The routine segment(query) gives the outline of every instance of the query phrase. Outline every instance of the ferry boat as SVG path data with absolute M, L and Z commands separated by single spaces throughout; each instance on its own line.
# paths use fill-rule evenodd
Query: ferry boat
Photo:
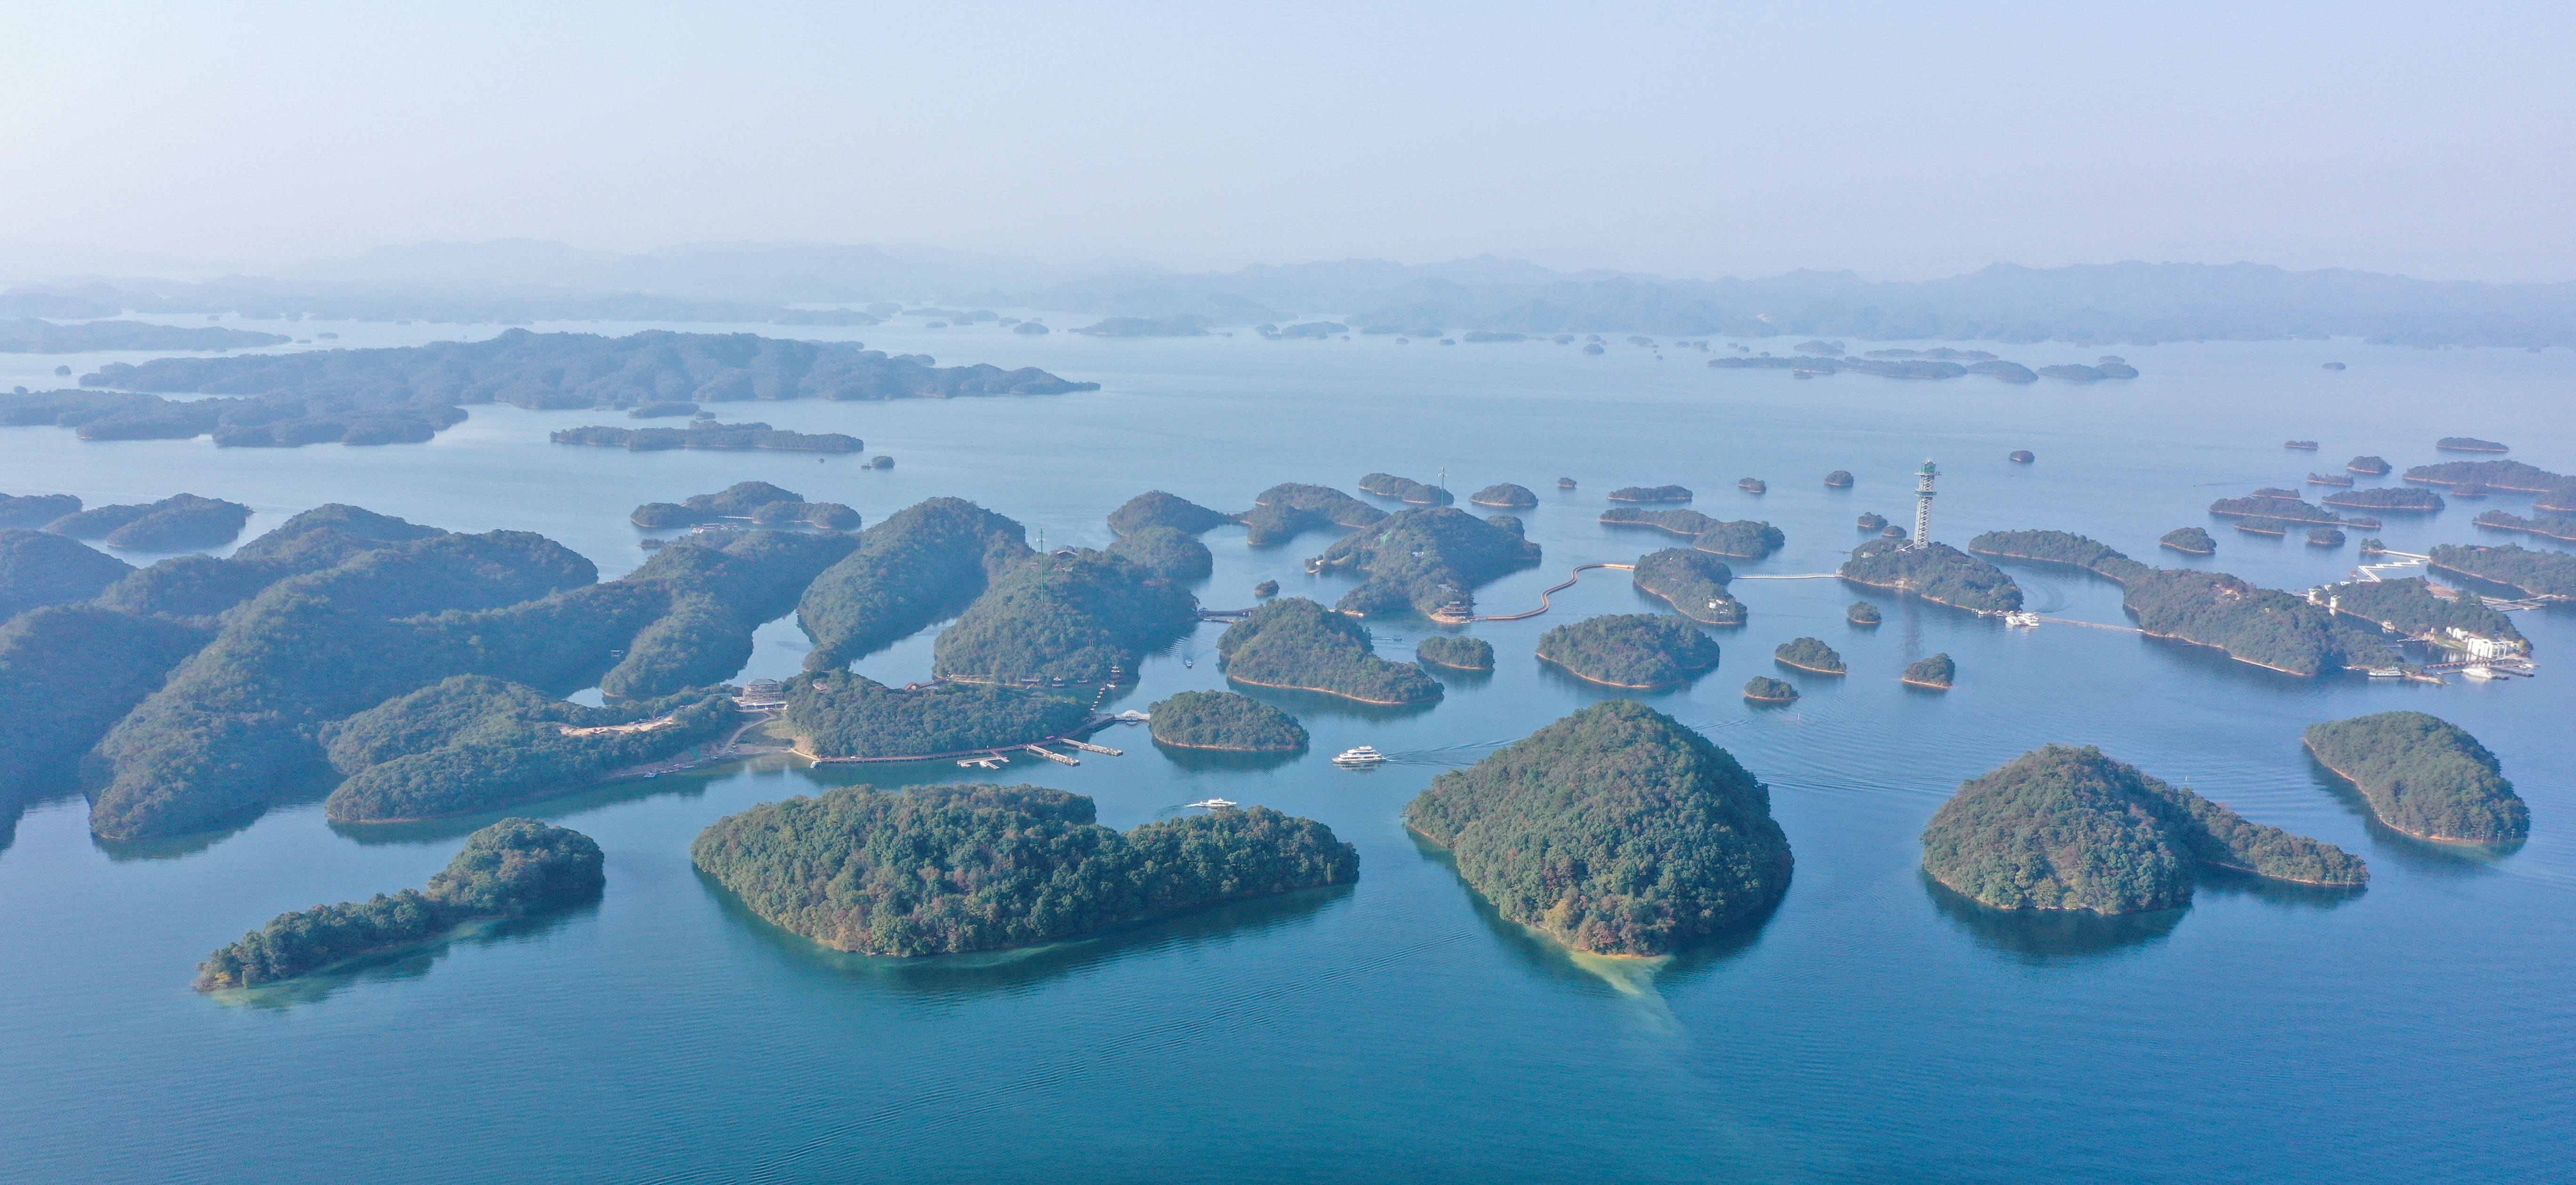
M 2026 628 L 2035 628 L 2042 623 L 2038 613 L 2027 611 L 2014 611 L 2004 614 L 2004 621 L 2007 626 Z
M 1382 763 L 1388 759 L 1372 747 L 1364 745 L 1346 750 L 1332 759 L 1335 764 L 1350 767 L 1371 766 Z
M 2478 681 L 2494 680 L 2500 678 L 2500 674 L 2490 666 L 2480 665 L 2474 665 L 2463 668 L 2460 673 L 2465 678 Z
M 1185 808 L 1226 809 L 1239 805 L 1233 801 L 1220 798 L 1211 798 L 1202 801 L 1185 804 Z

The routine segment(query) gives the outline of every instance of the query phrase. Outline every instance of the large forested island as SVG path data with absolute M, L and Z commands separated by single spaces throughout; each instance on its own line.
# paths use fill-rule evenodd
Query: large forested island
M 1247 542 L 1255 548 L 1283 542 L 1304 531 L 1337 527 L 1357 529 L 1375 525 L 1388 517 L 1387 513 L 1329 487 L 1300 483 L 1281 483 L 1256 497 L 1254 506 L 1237 517 L 1247 528 Z
M 1305 748 L 1309 738 L 1305 728 L 1290 714 L 1237 693 L 1220 691 L 1184 691 L 1149 707 L 1150 733 L 1156 742 L 1172 747 L 1247 752 L 1291 752 Z
M 0 320 L 0 353 L 79 353 L 116 350 L 165 351 L 214 351 L 285 344 L 293 340 L 283 335 L 218 327 L 181 327 L 126 320 L 108 320 L 63 324 L 31 317 Z
M 1640 591 L 1667 601 L 1682 615 L 1705 624 L 1727 626 L 1742 625 L 1746 619 L 1745 605 L 1731 595 L 1726 585 L 1735 577 L 1729 565 L 1714 555 L 1692 550 L 1668 548 L 1639 557 L 1632 571 L 1632 583 Z
M 1426 614 L 1472 612 L 1474 586 L 1540 562 L 1541 548 L 1523 538 L 1521 520 L 1506 514 L 1483 520 L 1453 507 L 1407 509 L 1335 542 L 1318 560 L 1318 570 L 1359 569 L 1370 578 L 1339 600 L 1340 610 L 1367 616 L 1413 610 Z
M 2018 584 L 1991 564 L 1938 542 L 1910 548 L 1903 540 L 1881 538 L 1860 545 L 1837 572 L 1842 579 L 1864 585 L 1907 592 L 1935 602 L 1981 613 L 2002 613 L 2020 609 L 2023 598 Z
M 1649 527 L 1692 538 L 1694 549 L 1732 558 L 1763 559 L 1785 545 L 1785 535 L 1765 521 L 1745 520 L 1722 521 L 1694 510 L 1683 508 L 1648 510 L 1626 507 L 1615 507 L 1605 510 L 1598 520 L 1606 525 Z
M 1003 572 L 934 643 L 934 668 L 941 677 L 982 682 L 1111 682 L 1133 678 L 1145 653 L 1177 639 L 1195 627 L 1197 603 L 1187 590 L 1124 556 L 1086 549 L 1035 556 Z
M 429 940 L 470 921 L 546 912 L 598 898 L 604 885 L 603 856 L 597 843 L 584 834 L 528 819 L 505 819 L 470 835 L 461 853 L 423 889 L 283 914 L 200 963 L 196 986 L 202 991 L 250 987 L 308 974 L 368 953 Z
M 2576 479 L 2516 460 L 2489 460 L 2485 461 L 2455 461 L 2410 467 L 2402 477 L 2409 482 L 2449 487 L 2479 485 L 2497 489 L 2546 494 L 2576 484 Z
M 2576 556 L 2563 552 L 2530 550 L 2512 544 L 2496 547 L 2443 544 L 2431 549 L 2429 566 L 2517 588 L 2530 596 L 2576 600 Z
M 1934 816 L 1922 837 L 1925 870 L 1946 887 L 1998 909 L 2077 910 L 2116 914 L 2180 907 L 2191 899 L 2191 866 L 2202 864 L 2307 884 L 2357 887 L 2369 879 L 2365 863 L 2332 845 L 2255 823 L 2188 790 L 2174 787 L 2093 749 L 2052 745 L 2032 752 L 1965 784 Z
M 2338 523 L 2343 521 L 2339 515 L 2306 502 L 2293 491 L 2266 494 L 2258 491 L 2254 496 L 2218 499 L 2211 504 L 2208 511 L 2213 516 L 2246 519 L 2267 519 L 2299 523 Z
M 322 727 L 317 735 L 334 769 L 347 777 L 325 802 L 326 816 L 338 822 L 385 822 L 470 814 L 504 807 L 583 784 L 626 768 L 659 761 L 728 734 L 739 722 L 738 710 L 723 688 L 711 687 L 591 709 L 521 685 L 480 675 L 461 674 Z
M 2223 648 L 2233 659 L 2307 677 L 2342 667 L 2387 665 L 2393 663 L 2372 633 L 2338 618 L 2329 610 L 2287 593 L 2258 587 L 2229 574 L 2189 569 L 2163 569 L 2129 582 L 2122 604 L 2147 634 Z
M 1649 689 L 1679 686 L 1719 664 L 1719 646 L 1688 621 L 1658 614 L 1616 614 L 1593 617 L 1552 628 L 1540 637 L 1537 656 L 1589 681 L 1629 689 Z
M 2078 534 L 2046 530 L 1987 532 L 1972 538 L 1966 549 L 1975 553 L 2034 562 L 2060 564 L 2082 568 L 2121 583 L 2145 574 L 2153 569 L 2100 542 Z
M 1768 790 L 1724 750 L 1675 720 L 1632 701 L 1614 700 L 1583 709 L 1463 770 L 1443 774 L 1405 808 L 1407 826 L 1453 853 L 1460 876 L 1509 920 L 1537 930 L 1576 951 L 1603 955 L 1660 956 L 1761 918 L 1784 894 L 1794 865 L 1787 840 L 1770 813 Z
M 1423 703 L 1441 699 L 1443 687 L 1415 665 L 1392 663 L 1374 653 L 1372 636 L 1361 624 L 1310 599 L 1293 597 L 1269 601 L 1237 621 L 1219 639 L 1218 650 L 1228 678 L 1251 685 L 1320 692 L 1369 703 L 1388 705 Z
M 2356 785 L 2376 818 L 2391 828 L 2423 839 L 2485 843 L 2511 842 L 2527 838 L 2530 826 L 2527 806 L 2504 777 L 2496 757 L 2467 732 L 2439 718 L 2419 712 L 2395 711 L 2312 725 L 2305 731 L 2305 744 L 2321 764 Z
M 860 534 L 856 548 L 813 580 L 796 606 L 800 626 L 814 643 L 804 665 L 810 670 L 838 668 L 962 610 L 985 592 L 994 578 L 1033 557 L 1020 523 L 958 498 L 933 498 L 891 515 Z
M 642 529 L 660 529 L 741 520 L 764 526 L 779 527 L 802 523 L 825 529 L 854 531 L 860 524 L 859 515 L 844 504 L 809 502 L 801 495 L 766 482 L 745 481 L 715 493 L 690 496 L 680 503 L 646 503 L 635 508 L 629 520 Z
M 802 752 L 811 757 L 880 759 L 950 755 L 1026 745 L 1068 735 L 1091 716 L 1086 700 L 1054 691 L 945 681 L 908 689 L 892 688 L 846 670 L 805 673 L 787 682 L 784 724 Z
M 627 408 L 672 401 L 713 404 L 804 398 L 847 400 L 1046 394 L 1097 389 L 1031 368 L 1007 371 L 988 365 L 939 368 L 928 357 L 863 350 L 854 343 L 802 342 L 739 334 L 713 335 L 648 331 L 620 338 L 514 329 L 482 342 L 442 342 L 421 346 L 109 364 L 81 379 L 83 387 L 115 390 L 0 396 L 0 421 L 76 426 L 84 439 L 188 438 L 213 432 L 218 445 L 290 446 L 327 441 L 370 444 L 422 441 L 463 419 L 466 405 L 500 402 L 538 409 Z M 174 401 L 129 392 L 194 392 L 233 398 Z
M 925 956 L 1006 948 L 1059 940 L 1223 901 L 1352 882 L 1358 871 L 1357 851 L 1322 824 L 1256 806 L 1143 825 L 1124 834 L 1097 825 L 1092 798 L 1034 786 L 947 785 L 891 792 L 856 786 L 760 806 L 720 820 L 700 835 L 691 849 L 696 865 L 760 918 L 828 947 L 870 955 Z

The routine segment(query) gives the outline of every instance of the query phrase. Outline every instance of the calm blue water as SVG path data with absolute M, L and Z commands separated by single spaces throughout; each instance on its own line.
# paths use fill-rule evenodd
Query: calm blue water
M 1167 757 L 1132 730 L 1103 735 L 1127 755 L 994 773 L 1095 796 L 1103 822 L 1126 827 L 1213 794 L 1320 818 L 1363 850 L 1360 882 L 1030 953 L 905 963 L 827 953 L 749 919 L 691 870 L 688 841 L 720 815 L 825 785 L 951 780 L 951 767 L 859 772 L 761 765 L 594 790 L 529 808 L 605 845 L 610 887 L 598 906 L 239 1003 L 190 992 L 194 961 L 279 911 L 422 883 L 479 823 L 340 833 L 307 804 L 152 859 L 95 847 L 77 800 L 29 809 L 0 865 L 0 1181 L 1702 1181 L 2562 1181 L 2576 1104 L 2576 777 L 2561 656 L 2576 655 L 2571 614 L 2523 613 L 2542 679 L 2439 687 L 2293 679 L 2127 633 L 2053 625 L 2029 632 L 1873 593 L 1888 622 L 1866 633 L 1842 621 L 1854 592 L 1829 580 L 1739 581 L 1751 614 L 1713 675 L 1647 702 L 1704 730 L 1767 780 L 1799 864 L 1784 906 L 1741 940 L 1658 964 L 1577 961 L 1497 920 L 1400 827 L 1400 807 L 1430 779 L 1604 695 L 1532 659 L 1536 634 L 1573 616 L 1657 606 L 1597 571 L 1535 621 L 1476 625 L 1502 660 L 1430 710 L 1366 711 L 1280 693 L 1315 733 L 1312 752 L 1280 764 Z M 545 432 L 599 417 L 486 407 L 429 446 L 218 451 L 204 441 L 85 444 L 56 429 L 0 429 L 0 488 L 122 502 L 185 490 L 254 504 L 250 536 L 317 502 L 342 500 L 460 530 L 541 530 L 619 574 L 642 560 L 626 510 L 756 477 L 878 517 L 928 495 L 965 495 L 1067 543 L 1105 544 L 1104 513 L 1148 487 L 1231 510 L 1283 479 L 1351 486 L 1369 470 L 1541 490 L 1528 522 L 1546 563 L 1480 591 L 1488 613 L 1526 608 L 1574 562 L 1630 560 L 1666 538 L 1599 527 L 1600 494 L 1620 484 L 1690 484 L 1703 512 L 1780 524 L 1790 547 L 1746 574 L 1829 572 L 1867 509 L 1910 520 L 1906 473 L 1929 454 L 1946 469 L 1935 536 L 1955 543 L 1984 528 L 2076 529 L 2162 564 L 2153 541 L 2220 497 L 2376 452 L 2405 467 L 2454 432 L 2507 439 L 2531 463 L 2576 469 L 2568 353 L 2414 351 L 2337 342 L 2116 347 L 2145 377 L 2089 387 L 1708 371 L 1699 352 L 1345 342 L 1130 341 L 884 326 L 847 335 L 956 362 L 1032 363 L 1105 384 L 1099 393 L 1025 400 L 763 406 L 737 417 L 860 435 L 899 466 L 867 472 L 850 460 L 551 447 Z M 1915 836 L 1958 782 L 2047 741 L 2084 743 L 2370 860 L 2375 882 L 2358 896 L 2206 882 L 2191 909 L 2127 919 L 2010 918 L 1969 907 L 1923 880 Z M 2301 753 L 2305 723 L 2403 706 L 2445 715 L 2495 748 L 2532 808 L 2535 838 L 2505 855 L 2438 849 L 2377 829 Z M 1301 571 L 1327 535 L 1256 553 L 1226 529 L 1202 601 L 1235 607 L 1262 578 L 1330 601 L 1348 584 Z M 2340 576 L 2356 556 L 2220 530 L 2215 567 L 2292 589 Z M 1753 708 L 1737 692 L 1779 642 L 1809 633 L 1844 651 L 1849 679 L 1787 674 L 1807 695 L 1788 709 Z M 1122 707 L 1216 685 L 1212 626 L 1150 663 Z M 2020 571 L 2033 604 L 2056 616 L 2120 623 L 2117 588 L 2084 575 Z M 2471 504 L 2378 533 L 2403 550 L 2474 538 Z M 765 628 L 749 675 L 796 670 L 802 637 L 789 622 Z M 1959 661 L 1948 695 L 1899 687 L 1903 664 L 1938 650 Z M 367 345 L 461 336 L 453 328 L 304 324 Z M 927 633 L 860 664 L 881 680 L 927 672 Z M 51 386 L 51 365 L 106 360 L 0 355 L 0 385 Z M 1398 755 L 1385 769 L 1345 773 L 1324 758 L 1358 742 Z M 2105 352 L 2060 345 L 1991 347 L 2035 367 Z M 1402 657 L 1428 625 L 1379 624 L 1381 651 Z M 1859 474 L 1856 490 L 1821 488 L 1830 468 Z

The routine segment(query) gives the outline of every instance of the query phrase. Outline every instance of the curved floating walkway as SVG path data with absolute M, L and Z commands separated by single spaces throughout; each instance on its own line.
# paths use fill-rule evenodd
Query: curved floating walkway
M 1522 613 L 1507 615 L 1487 615 L 1461 618 L 1455 617 L 1434 616 L 1433 620 L 1451 624 L 1479 621 L 1506 621 L 1527 619 L 1546 613 L 1551 607 L 1553 594 L 1575 585 L 1584 571 L 1596 569 L 1633 570 L 1635 565 L 1619 563 L 1589 563 L 1575 566 L 1566 580 L 1542 591 L 1540 607 Z

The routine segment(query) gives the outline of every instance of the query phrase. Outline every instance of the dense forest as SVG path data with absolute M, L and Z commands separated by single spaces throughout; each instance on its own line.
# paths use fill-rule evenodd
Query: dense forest
M 1811 637 L 1798 637 L 1775 648 L 1775 662 L 1816 673 L 1831 674 L 1845 674 L 1848 668 L 1839 653 L 1821 640 Z
M 2272 519 L 2284 522 L 2332 524 L 2342 522 L 2342 518 L 2333 512 L 2310 504 L 2295 495 L 2268 495 L 2259 493 L 2248 497 L 2218 499 L 2211 504 L 2208 513 L 2214 516 L 2244 519 Z
M 1723 749 L 1664 714 L 1625 699 L 1588 706 L 1465 769 L 1442 774 L 1405 808 L 1406 825 L 1454 855 L 1460 877 L 1509 920 L 1539 930 L 1577 951 L 1615 955 L 1658 956 L 1757 920 L 1782 897 L 1794 864 L 1785 835 L 1771 816 L 1768 790 Z
M 2455 572 L 2520 589 L 2530 596 L 2576 599 L 2576 555 L 2562 552 L 2529 550 L 2513 544 L 2497 547 L 2439 544 L 2430 551 L 2430 567 Z
M 0 528 L 41 528 L 66 516 L 78 513 L 82 508 L 82 499 L 72 495 L 14 495 L 0 494 Z
M 2228 574 L 2186 569 L 2163 569 L 2129 583 L 2122 604 L 2146 633 L 2225 649 L 2231 658 L 2309 677 L 2342 667 L 2387 665 L 2394 662 L 2371 631 L 2337 619 L 2331 611 L 2285 592 L 2261 588 Z
M 1490 671 L 1494 669 L 1494 650 L 1490 643 L 1482 639 L 1462 636 L 1434 635 L 1422 639 L 1416 646 L 1417 658 L 1423 662 L 1459 670 Z
M 181 327 L 126 320 L 106 320 L 64 324 L 30 317 L 0 319 L 0 353 L 66 354 L 105 351 L 218 351 L 286 344 L 293 340 L 283 335 L 218 327 Z
M 747 480 L 715 493 L 690 496 L 679 503 L 648 503 L 638 506 L 629 517 L 632 524 L 645 529 L 661 529 L 742 520 L 769 527 L 783 527 L 799 523 L 830 530 L 857 530 L 861 524 L 858 514 L 843 504 L 809 502 L 801 495 L 765 482 Z
M 827 946 L 871 955 L 922 956 L 1006 948 L 1064 939 L 1186 909 L 1355 880 L 1358 853 L 1322 824 L 1257 806 L 1146 824 L 1124 834 L 1097 825 L 1091 798 L 1033 786 L 948 785 L 889 792 L 856 786 L 760 806 L 720 820 L 700 835 L 691 850 L 697 866 L 764 920 Z
M 1505 509 L 1520 509 L 1534 507 L 1539 503 L 1535 493 L 1527 488 L 1513 483 L 1498 483 L 1484 488 L 1469 497 L 1469 501 L 1474 504 Z
M 1848 608 L 1846 614 L 1847 621 L 1856 626 L 1874 626 L 1882 623 L 1883 615 L 1876 606 L 1866 601 L 1855 601 Z
M 61 535 L 15 528 L 0 529 L 0 621 L 36 607 L 86 601 L 136 570 L 131 565 Z
M 1218 650 L 1228 677 L 1248 684 L 1315 691 L 1375 704 L 1412 704 L 1439 700 L 1444 688 L 1415 665 L 1390 662 L 1374 653 L 1372 635 L 1358 622 L 1304 597 L 1272 600 L 1235 622 L 1219 639 Z
M 2576 517 L 2542 515 L 2526 518 L 2501 510 L 2490 510 L 2480 514 L 2473 520 L 2477 526 L 2499 530 L 2526 533 L 2562 542 L 2576 542 Z
M 1784 703 L 1793 702 L 1801 695 L 1794 686 L 1784 681 L 1766 676 L 1755 676 L 1746 683 L 1743 692 L 1744 698 L 1765 703 Z
M 70 514 L 46 526 L 47 531 L 76 538 L 98 540 L 112 547 L 148 551 L 192 550 L 222 546 L 237 537 L 251 514 L 248 505 L 182 493 L 153 503 L 97 506 Z
M 1937 542 L 1910 549 L 1902 540 L 1882 538 L 1863 543 L 1837 571 L 1842 579 L 1870 586 L 1900 590 L 1939 603 L 1983 613 L 2018 611 L 2024 601 L 2019 586 L 2008 576 L 1989 563 Z
M 2305 732 L 2305 744 L 2323 765 L 2355 784 L 2379 821 L 2396 830 L 2424 839 L 2492 843 L 2516 841 L 2529 836 L 2529 809 L 2502 774 L 2497 758 L 2465 730 L 2429 714 L 2394 711 L 2311 725 Z
M 317 734 L 334 769 L 347 776 L 325 802 L 326 816 L 337 822 L 376 822 L 452 816 L 492 810 L 570 789 L 625 768 L 665 759 L 729 733 L 739 722 L 739 712 L 722 688 L 694 689 L 658 699 L 591 708 L 554 698 L 532 688 L 483 676 L 453 676 L 321 728 Z
M 899 511 L 862 532 L 855 550 L 814 579 L 797 606 L 799 625 L 814 644 L 804 663 L 808 670 L 836 669 L 959 612 L 983 594 L 995 577 L 1032 557 L 1022 524 L 958 498 L 933 498 Z
M 2429 490 L 2410 487 L 2375 487 L 2340 490 L 2326 495 L 2319 500 L 2327 506 L 2349 509 L 2393 511 L 2409 513 L 2434 513 L 2445 509 L 2447 504 L 2442 496 Z
M 1901 676 L 1901 681 L 1911 685 L 1945 690 L 1953 686 L 1957 669 L 1954 660 L 1945 653 L 1937 653 L 1909 665 Z
M 1108 524 L 1114 533 L 1123 537 L 1148 527 L 1167 527 L 1192 535 L 1198 535 L 1217 526 L 1235 521 L 1235 517 L 1194 503 L 1162 491 L 1149 491 L 1130 500 L 1109 515 Z
M 912 689 L 894 689 L 849 671 L 805 673 L 787 682 L 786 722 L 808 754 L 819 757 L 881 757 L 954 753 L 1024 745 L 1070 733 L 1091 716 L 1086 701 L 1051 691 L 984 684 L 937 682 Z
M 2511 643 L 2527 643 L 2506 614 L 2490 609 L 2476 593 L 2462 589 L 2449 597 L 2436 593 L 2423 577 L 2392 580 L 2358 581 L 2329 585 L 2323 591 L 2330 609 L 2375 623 L 2420 640 L 2446 639 L 2451 629 Z
M 620 447 L 635 451 L 680 449 L 801 451 L 805 452 L 852 453 L 864 450 L 864 440 L 842 433 L 812 434 L 775 428 L 764 422 L 726 423 L 704 420 L 691 422 L 686 428 L 589 426 L 553 431 L 549 438 L 553 443 Z
M 1473 587 L 1540 562 L 1541 547 L 1523 538 L 1520 520 L 1507 514 L 1482 519 L 1453 507 L 1406 509 L 1333 543 L 1319 558 L 1320 570 L 1357 569 L 1366 573 L 1369 579 L 1345 595 L 1336 606 L 1343 611 L 1368 616 L 1404 612 L 1407 608 L 1428 615 L 1454 605 L 1473 611 Z
M 1387 518 L 1387 513 L 1329 487 L 1299 483 L 1282 483 L 1257 496 L 1253 507 L 1237 517 L 1247 528 L 1247 542 L 1256 548 L 1284 542 L 1307 530 L 1356 529 L 1373 526 Z
M 2201 555 L 2215 554 L 2216 542 L 2203 527 L 2185 527 L 2169 532 L 2160 538 L 2159 546 L 2188 554 Z
M 2068 532 L 2044 530 L 1986 532 L 1973 538 L 1966 549 L 1973 553 L 2079 567 L 2121 583 L 2151 573 L 2151 568 L 2098 541 Z
M 1726 585 L 1735 577 L 1730 567 L 1716 556 L 1693 549 L 1667 548 L 1639 557 L 1632 570 L 1632 584 L 1640 591 L 1667 601 L 1682 615 L 1703 624 L 1726 626 L 1743 625 L 1747 616 L 1745 605 L 1730 594 Z
M 1125 559 L 1167 581 L 1186 584 L 1205 579 L 1212 573 L 1213 556 L 1209 548 L 1194 535 L 1169 526 L 1145 526 L 1123 535 L 1112 544 L 1107 552 Z
M 1693 538 L 1693 549 L 1732 558 L 1755 559 L 1765 558 L 1785 545 L 1785 535 L 1767 522 L 1751 520 L 1723 521 L 1687 508 L 1651 510 L 1615 506 L 1604 511 L 1599 521 L 1608 526 L 1645 526 Z
M 1656 614 L 1617 614 L 1592 617 L 1552 628 L 1539 638 L 1537 656 L 1589 681 L 1630 689 L 1649 689 L 1679 686 L 1719 664 L 1719 646 L 1686 619 Z
M 581 833 L 522 818 L 504 819 L 471 835 L 459 855 L 423 889 L 283 914 L 201 962 L 196 987 L 202 991 L 249 987 L 307 974 L 363 954 L 427 940 L 466 922 L 484 918 L 519 916 L 563 908 L 599 898 L 604 886 L 603 856 L 596 842 Z
M 1150 706 L 1149 730 L 1155 742 L 1176 747 L 1251 752 L 1289 752 L 1304 749 L 1310 737 L 1297 719 L 1285 712 L 1237 693 L 1221 691 L 1183 691 Z
M 1134 678 L 1144 655 L 1194 630 L 1198 603 L 1186 589 L 1119 555 L 1084 549 L 1072 552 L 1036 555 L 1003 572 L 933 644 L 935 671 L 943 677 L 988 682 L 1054 681 L 1100 683 Z
M 1445 488 L 1386 473 L 1369 473 L 1360 480 L 1358 487 L 1362 492 L 1419 506 L 1451 506 L 1456 498 Z
M 1922 836 L 1925 871 L 1945 885 L 1994 909 L 2085 910 L 2110 915 L 2177 907 L 2191 900 L 2190 866 L 2206 864 L 2309 884 L 2358 886 L 2369 879 L 2364 862 L 2329 844 L 2250 822 L 2215 802 L 2155 779 L 2094 749 L 2049 745 L 1968 782 L 1935 814 Z
M 0 624 L 0 817 L 33 795 L 69 786 L 64 773 L 121 718 L 161 685 L 166 675 L 211 636 L 211 628 L 89 605 L 58 604 L 16 614 Z

